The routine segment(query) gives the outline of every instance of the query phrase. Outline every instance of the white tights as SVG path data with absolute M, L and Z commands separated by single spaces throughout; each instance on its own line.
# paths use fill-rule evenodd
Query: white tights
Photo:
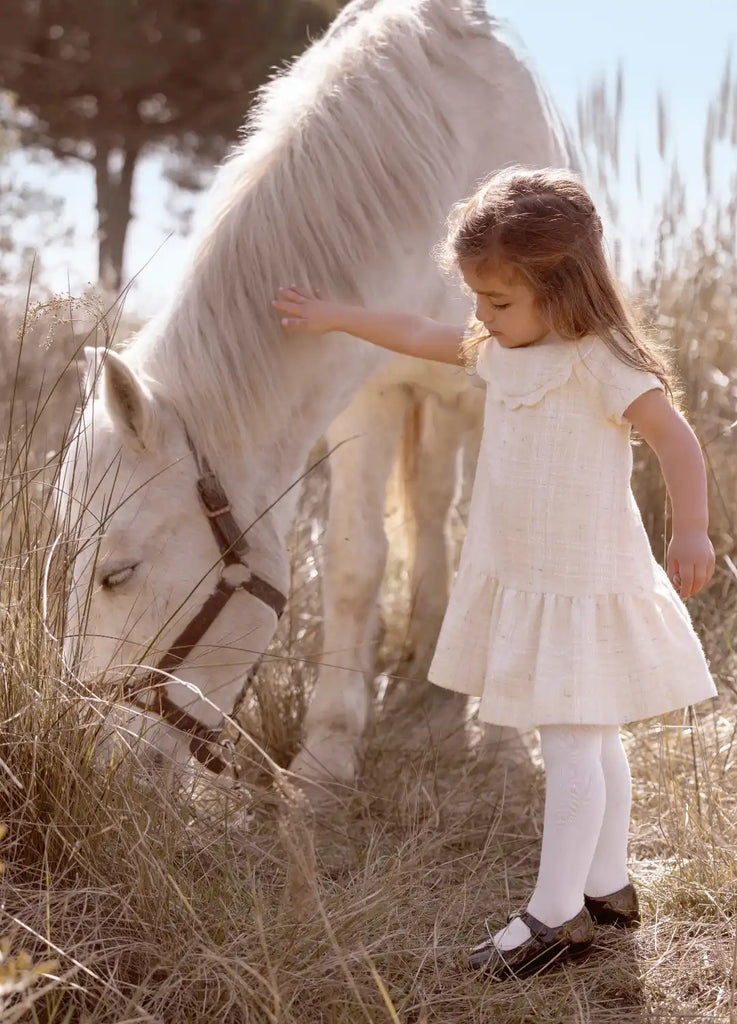
M 546 792 L 542 846 L 537 885 L 528 907 L 530 914 L 553 928 L 575 916 L 583 907 L 584 895 L 603 896 L 616 891 L 628 883 L 627 848 L 631 801 L 631 778 L 627 759 L 617 726 L 544 726 L 539 729 L 546 776 Z M 495 935 L 495 943 L 502 949 L 517 946 L 529 937 L 529 929 L 516 917 L 510 924 Z

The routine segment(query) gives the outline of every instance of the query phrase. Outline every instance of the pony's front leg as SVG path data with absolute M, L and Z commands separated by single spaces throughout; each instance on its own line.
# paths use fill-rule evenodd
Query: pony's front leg
M 324 546 L 323 600 L 324 610 L 322 666 L 306 718 L 304 742 L 291 767 L 299 775 L 314 782 L 353 783 L 370 707 L 378 627 L 378 600 L 386 562 L 388 546 L 384 528 L 386 485 L 393 463 L 408 398 L 407 390 L 401 387 L 366 386 L 331 426 L 326 436 L 330 447 L 345 441 L 330 457 L 331 477 L 329 516 Z

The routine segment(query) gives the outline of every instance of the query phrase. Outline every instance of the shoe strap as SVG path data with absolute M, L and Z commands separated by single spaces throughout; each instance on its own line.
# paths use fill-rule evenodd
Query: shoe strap
M 529 929 L 531 934 L 547 945 L 551 944 L 556 941 L 558 929 L 551 928 L 536 918 L 527 911 L 523 911 L 517 915 Z

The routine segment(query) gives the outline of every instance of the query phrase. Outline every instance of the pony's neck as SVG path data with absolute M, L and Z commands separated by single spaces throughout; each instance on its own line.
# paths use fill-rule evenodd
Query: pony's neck
M 455 82 L 481 26 L 467 7 L 440 0 L 404 0 L 396 4 L 377 4 L 370 16 L 347 20 L 268 88 L 250 122 L 250 134 L 221 170 L 212 191 L 201 236 L 169 316 L 159 330 L 147 331 L 150 375 L 174 403 L 212 465 L 236 464 L 261 501 L 275 498 L 302 470 L 310 447 L 361 384 L 388 356 L 362 343 L 341 338 L 309 339 L 285 336 L 271 303 L 279 287 L 293 283 L 319 288 L 344 301 L 431 311 L 425 300 L 431 275 L 427 253 L 441 234 L 444 217 L 467 172 L 459 168 L 460 135 L 453 116 L 457 91 L 467 100 L 468 88 Z M 468 82 L 487 99 L 473 71 Z
M 224 402 L 218 382 L 206 373 L 177 373 L 178 364 L 170 359 L 172 346 L 165 343 L 167 332 L 177 329 L 175 321 L 152 324 L 128 350 L 135 366 L 146 378 L 158 383 L 161 395 L 177 409 L 196 445 L 223 483 L 242 520 L 249 523 L 271 508 L 264 524 L 270 537 L 283 544 L 292 521 L 300 491 L 298 480 L 305 472 L 310 449 L 369 376 L 391 358 L 391 354 L 359 340 L 342 335 L 319 337 L 283 336 L 272 353 L 274 371 L 269 380 L 244 390 L 242 403 Z M 261 391 L 271 396 L 271 401 L 264 400 Z

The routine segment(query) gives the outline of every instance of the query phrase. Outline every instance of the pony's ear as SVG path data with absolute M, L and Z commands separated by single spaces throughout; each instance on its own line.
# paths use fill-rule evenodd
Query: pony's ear
M 103 392 L 106 407 L 116 429 L 128 444 L 139 451 L 150 450 L 154 445 L 156 416 L 155 403 L 149 391 L 119 355 L 109 349 L 105 355 L 103 374 Z

